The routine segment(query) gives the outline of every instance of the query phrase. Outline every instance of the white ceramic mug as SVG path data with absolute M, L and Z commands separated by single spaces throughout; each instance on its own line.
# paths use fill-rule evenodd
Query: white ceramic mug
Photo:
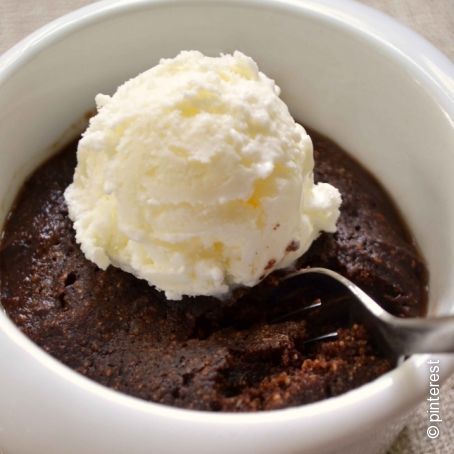
M 157 63 L 160 57 L 172 57 L 183 49 L 196 49 L 211 55 L 238 49 L 256 59 L 263 71 L 278 82 L 293 115 L 305 125 L 320 130 L 348 150 L 379 178 L 396 200 L 417 239 L 431 272 L 430 312 L 442 314 L 454 311 L 454 196 L 452 175 L 454 171 L 454 115 L 453 68 L 449 61 L 423 39 L 383 15 L 349 0 L 211 0 L 131 0 L 127 1 L 106 1 L 81 9 L 46 26 L 3 55 L 0 62 L 0 215 L 3 220 L 25 175 L 50 153 L 50 145 L 89 109 L 97 92 L 111 93 L 120 82 Z M 177 409 L 143 401 L 112 391 L 83 377 L 56 361 L 22 335 L 4 314 L 0 312 L 0 449 L 7 453 L 238 453 L 379 453 L 387 447 L 402 426 L 408 412 L 428 395 L 428 356 L 414 356 L 397 369 L 354 391 L 315 404 L 275 411 L 244 414 L 209 413 Z M 440 357 L 441 381 L 454 371 L 453 357 Z

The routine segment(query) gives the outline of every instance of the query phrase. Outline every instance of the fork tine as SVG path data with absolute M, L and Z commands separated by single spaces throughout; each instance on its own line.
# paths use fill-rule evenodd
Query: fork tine
M 322 302 L 318 298 L 315 302 L 303 307 L 275 318 L 271 321 L 271 323 L 275 323 L 286 320 L 290 317 L 315 309 L 319 308 L 322 306 Z
M 271 323 L 276 323 L 298 314 L 315 309 L 322 308 L 323 305 L 320 299 L 316 299 L 313 303 L 303 307 L 291 312 L 285 314 L 272 320 Z M 338 337 L 338 333 L 335 331 L 328 333 L 307 339 L 302 342 L 303 345 L 328 340 L 335 339 Z
M 303 344 L 307 344 L 321 341 L 335 339 L 338 337 L 338 333 L 336 332 L 332 332 L 330 333 L 324 334 L 319 336 L 308 339 L 304 341 L 303 340 Z

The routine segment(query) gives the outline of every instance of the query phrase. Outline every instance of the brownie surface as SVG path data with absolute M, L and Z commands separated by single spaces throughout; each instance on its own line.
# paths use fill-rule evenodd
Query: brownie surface
M 238 289 L 225 301 L 207 297 L 186 298 L 181 301 L 170 301 L 144 281 L 113 267 L 102 271 L 84 257 L 77 244 L 63 195 L 64 190 L 71 181 L 76 163 L 75 141 L 38 168 L 25 184 L 7 221 L 0 247 L 0 300 L 9 315 L 22 331 L 45 350 L 73 369 L 106 386 L 148 400 L 191 409 L 222 411 L 247 411 L 275 409 L 312 402 L 340 394 L 372 380 L 391 369 L 394 365 L 366 329 L 349 312 L 351 297 L 328 281 L 308 277 L 282 282 L 282 273 L 274 273 L 253 289 Z M 374 178 L 334 143 L 314 132 L 310 132 L 314 142 L 317 180 L 329 182 L 340 190 L 343 200 L 337 233 L 321 235 L 296 266 L 324 266 L 340 272 L 358 284 L 390 312 L 403 317 L 423 314 L 425 310 L 427 277 L 426 267 L 391 200 Z M 337 338 L 320 341 L 310 341 L 319 335 L 337 332 Z M 320 302 L 332 309 L 304 309 L 309 305 Z

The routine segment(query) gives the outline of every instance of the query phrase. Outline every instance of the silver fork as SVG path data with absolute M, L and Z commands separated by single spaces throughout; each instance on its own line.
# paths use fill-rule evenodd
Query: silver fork
M 317 274 L 327 276 L 346 287 L 356 298 L 360 303 L 357 308 L 360 314 L 361 319 L 368 328 L 387 346 L 389 350 L 399 356 L 420 353 L 454 353 L 454 316 L 445 316 L 433 318 L 399 318 L 391 315 L 355 284 L 340 274 L 329 269 L 315 267 L 302 269 L 290 273 L 283 277 L 284 280 L 292 279 L 298 276 L 310 274 Z M 334 337 L 336 333 L 330 333 L 309 341 L 328 339 Z

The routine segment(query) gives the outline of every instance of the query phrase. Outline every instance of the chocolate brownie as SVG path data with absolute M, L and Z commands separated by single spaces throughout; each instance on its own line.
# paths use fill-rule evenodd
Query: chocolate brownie
M 78 248 L 63 196 L 64 190 L 71 181 L 76 162 L 75 141 L 38 168 L 25 184 L 7 220 L 0 249 L 1 302 L 8 314 L 21 330 L 46 351 L 74 370 L 108 387 L 147 400 L 190 409 L 221 411 L 269 410 L 312 402 L 340 394 L 370 381 L 393 368 L 394 362 L 350 313 L 349 302 L 352 298 L 333 284 L 309 277 L 282 282 L 282 272 L 274 273 L 254 288 L 237 289 L 224 302 L 208 297 L 186 298 L 181 301 L 167 301 L 163 294 L 131 275 L 113 267 L 103 271 L 87 260 Z M 315 147 L 315 179 L 331 183 L 341 191 L 343 200 L 337 233 L 321 235 L 299 262 L 298 267 L 312 265 L 325 266 L 338 271 L 357 283 L 392 313 L 402 317 L 424 314 L 427 293 L 427 272 L 423 261 L 393 203 L 376 180 L 332 141 L 311 131 Z M 315 302 L 328 303 L 337 310 L 303 309 Z M 311 341 L 315 337 L 336 331 L 337 337 L 322 341 Z

